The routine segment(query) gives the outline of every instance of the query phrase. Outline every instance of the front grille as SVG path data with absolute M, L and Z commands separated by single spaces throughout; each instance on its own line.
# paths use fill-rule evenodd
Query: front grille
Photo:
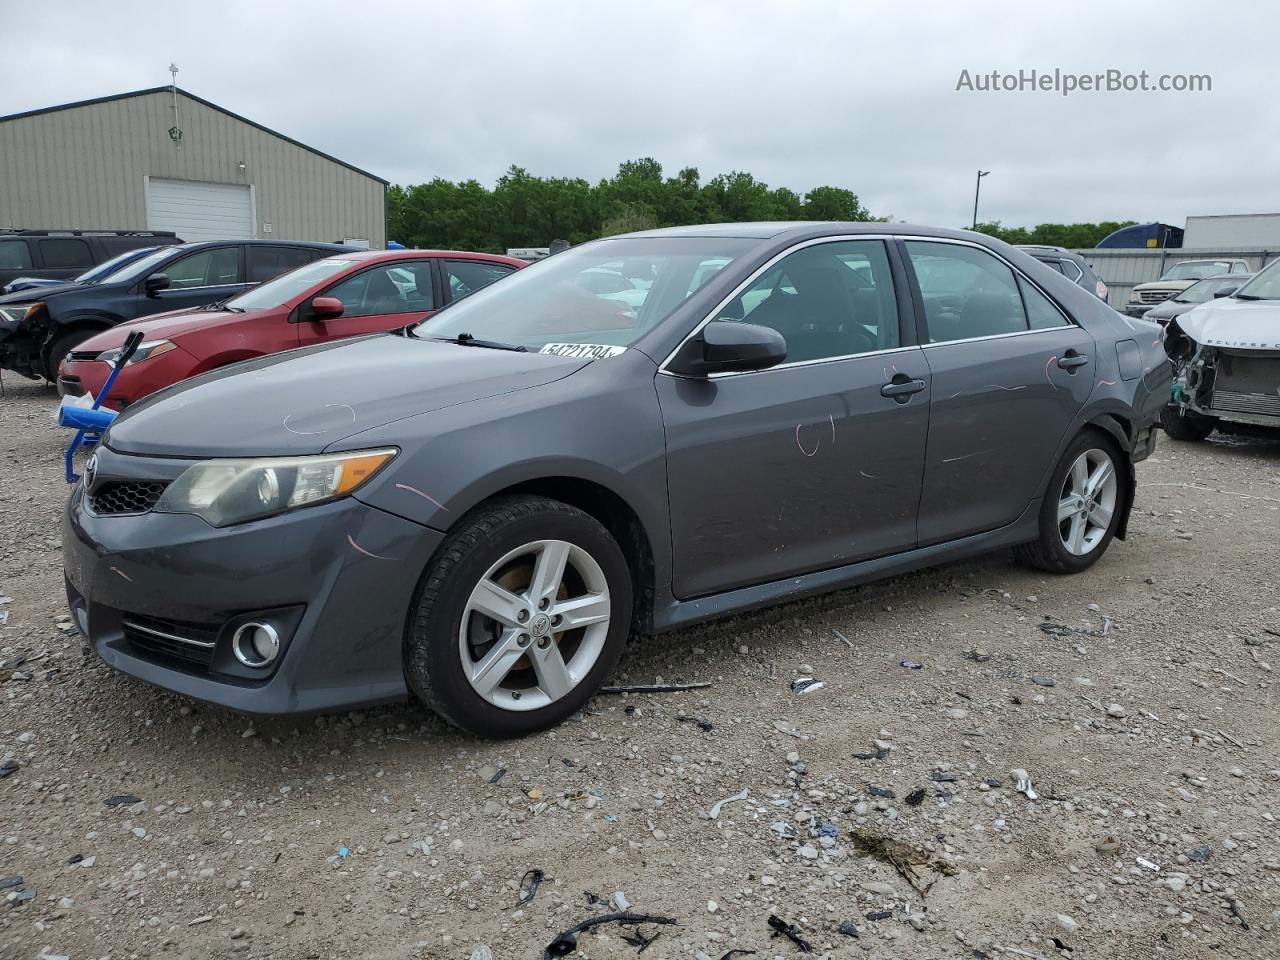
M 80 351 L 72 350 L 68 356 L 70 360 L 79 361 L 89 361 L 96 360 L 101 351 Z
M 207 670 L 212 663 L 218 630 L 215 626 L 187 623 L 131 614 L 126 614 L 121 621 L 124 637 L 129 643 L 140 651 L 162 661 L 177 662 L 181 665 Z
M 1174 295 L 1177 291 L 1169 290 L 1160 290 L 1144 290 L 1138 291 L 1140 302 L 1147 304 L 1157 304 L 1162 303 Z
M 98 515 L 110 515 L 141 514 L 150 511 L 158 501 L 168 484 L 164 481 L 105 481 L 89 495 L 89 504 L 92 512 Z
M 1212 393 L 1211 412 L 1234 413 L 1280 417 L 1280 395 L 1255 394 L 1215 389 Z

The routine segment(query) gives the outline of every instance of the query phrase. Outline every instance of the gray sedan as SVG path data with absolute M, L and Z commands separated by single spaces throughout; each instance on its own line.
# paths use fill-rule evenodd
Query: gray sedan
M 582 707 L 614 669 L 629 635 L 671 629 L 1006 547 L 1039 570 L 1073 574 L 1089 568 L 1125 530 L 1135 493 L 1134 463 L 1150 453 L 1171 377 L 1155 325 L 1121 316 L 1061 274 L 1006 244 L 973 233 L 884 224 L 729 224 L 676 228 L 599 240 L 543 260 L 406 330 L 263 357 L 186 381 L 130 408 L 116 420 L 71 495 L 64 519 L 64 558 L 70 609 L 94 651 L 114 668 L 179 693 L 257 714 L 346 709 L 415 696 L 458 726 L 488 736 L 515 736 L 556 723 Z M 595 293 L 582 276 L 642 263 L 651 282 L 632 303 Z

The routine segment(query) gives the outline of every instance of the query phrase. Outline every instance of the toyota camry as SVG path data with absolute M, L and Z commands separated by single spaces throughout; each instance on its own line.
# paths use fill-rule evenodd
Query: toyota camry
M 310 346 L 218 369 L 156 393 L 118 416 L 70 496 L 63 529 L 69 606 L 94 650 L 112 667 L 166 689 L 246 712 L 273 714 L 354 708 L 414 696 L 459 727 L 487 736 L 517 736 L 558 722 L 583 706 L 614 669 L 629 635 L 658 632 L 1001 548 L 1053 574 L 1084 572 L 1124 533 L 1135 496 L 1134 463 L 1150 454 L 1172 376 L 1157 325 L 1125 317 L 1027 254 L 981 234 L 893 224 L 761 224 L 679 227 L 594 241 L 539 262 L 402 331 Z

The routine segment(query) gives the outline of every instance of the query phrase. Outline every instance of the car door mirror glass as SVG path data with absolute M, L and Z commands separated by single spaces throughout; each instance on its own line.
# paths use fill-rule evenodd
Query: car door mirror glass
M 718 319 L 707 324 L 698 335 L 684 345 L 673 360 L 672 367 L 674 372 L 701 377 L 720 372 L 738 372 L 765 369 L 783 361 L 787 354 L 786 342 L 781 334 L 769 327 L 726 319 Z
M 169 288 L 171 284 L 169 276 L 163 273 L 156 273 L 147 277 L 144 282 L 144 290 L 147 296 L 154 296 L 160 291 Z

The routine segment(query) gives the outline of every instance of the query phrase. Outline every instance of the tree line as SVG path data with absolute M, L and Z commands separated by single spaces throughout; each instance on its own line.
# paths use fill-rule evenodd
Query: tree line
M 513 164 L 491 189 L 473 179 L 455 182 L 440 178 L 410 186 L 391 185 L 387 191 L 387 237 L 411 247 L 503 252 L 512 247 L 545 247 L 558 238 L 576 245 L 600 237 L 638 230 L 701 223 L 794 220 L 847 221 L 888 221 L 871 213 L 850 189 L 818 185 L 802 195 L 785 187 L 773 188 L 746 172 L 733 171 L 702 182 L 698 168 L 685 167 L 672 177 L 664 177 L 662 165 L 651 157 L 623 162 L 614 176 L 593 184 L 582 178 L 543 178 Z M 1120 224 L 1044 224 L 1034 228 L 1006 228 L 997 222 L 980 224 L 978 230 L 1014 243 L 1045 243 L 1066 246 L 1090 246 Z

